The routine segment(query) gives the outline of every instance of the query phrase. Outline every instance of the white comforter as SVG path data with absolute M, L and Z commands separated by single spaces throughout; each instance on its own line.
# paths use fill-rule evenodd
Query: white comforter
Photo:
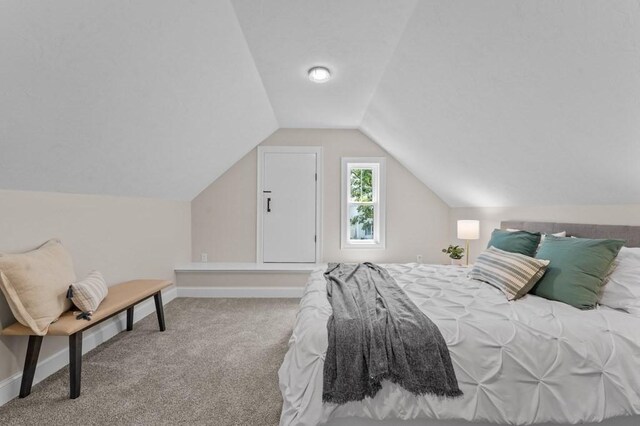
M 465 397 L 457 399 L 440 399 L 430 396 L 416 397 L 388 381 L 374 398 L 339 406 L 322 403 L 323 364 L 328 343 L 326 324 L 332 310 L 326 298 L 326 285 L 322 268 L 313 272 L 305 290 L 288 351 L 279 372 L 280 386 L 284 401 L 280 425 L 316 425 L 338 417 L 353 416 L 376 419 L 410 419 L 421 418 L 456 419 L 513 424 L 551 422 L 564 423 L 595 422 L 618 415 L 640 414 L 640 318 L 626 313 L 605 308 L 588 311 L 580 311 L 568 305 L 530 295 L 511 303 L 494 287 L 466 278 L 466 268 L 415 264 L 384 265 L 411 299 L 440 329 L 448 345 L 458 380 Z

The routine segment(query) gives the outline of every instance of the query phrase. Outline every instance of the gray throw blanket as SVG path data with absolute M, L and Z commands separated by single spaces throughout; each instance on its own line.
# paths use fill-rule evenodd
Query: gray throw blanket
M 334 311 L 327 324 L 329 343 L 324 365 L 323 401 L 340 404 L 372 397 L 382 388 L 381 381 L 386 379 L 401 386 L 415 395 L 430 394 L 447 397 L 455 397 L 461 395 L 446 343 L 437 326 L 411 301 L 385 269 L 371 263 L 353 264 L 339 264 L 331 263 L 325 273 L 328 298 Z

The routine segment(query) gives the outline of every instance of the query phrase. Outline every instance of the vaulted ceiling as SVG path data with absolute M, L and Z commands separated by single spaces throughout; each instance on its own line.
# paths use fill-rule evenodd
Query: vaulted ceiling
M 640 203 L 640 4 L 633 0 L 600 1 L 410 0 L 161 0 L 59 0 L 55 2 L 6 0 L 0 3 L 0 188 L 191 199 L 278 127 L 359 128 L 394 156 L 451 206 L 558 204 Z M 326 84 L 314 85 L 307 80 L 307 68 L 318 64 L 330 67 L 334 78 Z
M 2 0 L 0 6 L 0 188 L 188 199 L 192 198 L 279 126 L 232 6 L 228 1 L 124 0 L 74 0 L 40 1 Z

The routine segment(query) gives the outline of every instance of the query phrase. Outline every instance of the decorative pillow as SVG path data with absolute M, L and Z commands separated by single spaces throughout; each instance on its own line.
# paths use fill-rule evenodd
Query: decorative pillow
M 574 238 L 563 238 L 548 236 L 536 254 L 536 258 L 550 260 L 551 262 L 546 273 L 533 289 L 531 293 L 551 300 L 560 301 L 581 309 L 591 309 L 596 306 L 603 281 L 624 242 L 619 240 Z
M 541 235 L 541 244 L 549 234 L 550 235 L 557 237 L 566 237 L 567 235 L 566 231 L 561 231 L 563 232 L 554 233 L 550 234 L 544 233 Z
M 533 257 L 535 254 L 541 238 L 541 233 L 532 233 L 525 231 L 517 231 L 511 232 L 499 229 L 495 229 L 492 233 L 490 240 L 487 247 L 494 247 L 504 251 L 522 254 L 526 256 Z
M 600 304 L 616 309 L 622 309 L 635 315 L 640 315 L 640 248 L 631 248 L 623 247 L 619 253 L 613 264 L 612 271 L 604 281 L 601 295 Z
M 104 299 L 107 296 L 108 288 L 102 274 L 98 271 L 92 271 L 86 278 L 78 282 L 71 284 L 68 292 L 68 296 L 76 307 L 82 312 L 93 313 Z
M 539 249 L 539 247 L 548 235 L 552 235 L 558 237 L 566 237 L 567 235 L 566 231 L 561 231 L 561 232 L 549 234 L 545 233 L 542 233 L 540 243 L 538 247 Z M 509 232 L 516 232 L 520 231 L 519 229 L 515 229 L 507 228 L 506 230 Z
M 67 287 L 76 280 L 71 256 L 58 240 L 50 240 L 35 250 L 21 254 L 0 254 L 0 287 L 6 298 L 12 312 L 18 322 L 28 327 L 37 335 L 45 335 L 50 324 L 59 318 L 61 314 L 70 308 L 71 302 L 66 299 Z
M 491 247 L 477 257 L 473 268 L 469 274 L 470 278 L 485 282 L 501 290 L 506 295 L 508 300 L 515 300 L 527 294 L 532 287 L 537 283 L 544 274 L 550 261 L 537 259 L 520 254 L 507 252 L 493 247 Z

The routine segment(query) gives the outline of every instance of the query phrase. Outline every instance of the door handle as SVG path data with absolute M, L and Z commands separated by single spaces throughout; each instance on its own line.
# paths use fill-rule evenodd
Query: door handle
M 267 212 L 271 212 L 270 201 L 271 203 L 271 198 L 267 198 Z

